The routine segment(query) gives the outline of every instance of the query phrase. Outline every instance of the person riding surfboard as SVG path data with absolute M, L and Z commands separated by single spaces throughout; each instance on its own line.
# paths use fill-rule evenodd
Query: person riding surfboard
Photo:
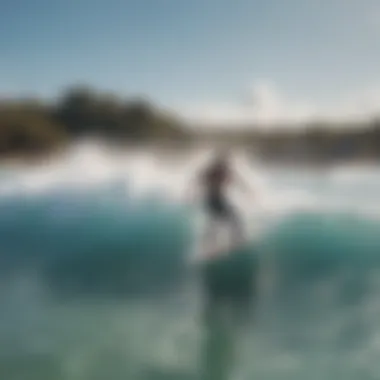
M 221 222 L 228 225 L 232 234 L 233 245 L 238 245 L 243 243 L 244 239 L 244 228 L 241 216 L 229 200 L 226 193 L 229 185 L 233 184 L 237 184 L 252 193 L 251 187 L 248 184 L 236 170 L 232 170 L 229 153 L 225 150 L 220 150 L 209 164 L 197 177 L 197 182 L 204 190 L 204 194 L 203 205 L 206 212 L 212 221 Z M 211 227 L 209 223 L 205 232 L 206 237 L 210 237 L 210 231 Z

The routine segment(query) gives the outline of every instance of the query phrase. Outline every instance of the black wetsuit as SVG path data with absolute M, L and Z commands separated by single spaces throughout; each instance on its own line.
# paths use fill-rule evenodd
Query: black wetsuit
M 204 182 L 206 189 L 206 195 L 205 204 L 206 208 L 210 214 L 214 217 L 219 218 L 229 218 L 234 217 L 234 213 L 232 208 L 225 196 L 224 191 L 224 187 L 228 182 L 230 178 L 230 174 L 227 168 L 218 165 L 208 170 L 204 175 Z

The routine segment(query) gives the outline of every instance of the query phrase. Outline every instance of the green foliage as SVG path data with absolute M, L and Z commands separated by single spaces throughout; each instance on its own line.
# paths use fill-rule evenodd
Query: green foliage
M 0 154 L 5 155 L 41 153 L 59 147 L 74 139 L 87 136 L 97 136 L 117 143 L 143 142 L 151 140 L 170 139 L 187 139 L 187 134 L 178 121 L 155 108 L 152 104 L 144 100 L 134 99 L 125 102 L 111 94 L 97 92 L 90 88 L 82 86 L 72 88 L 65 92 L 55 104 L 46 104 L 33 99 L 0 103 Z
M 252 148 L 266 159 L 284 160 L 289 159 L 294 162 L 304 162 L 308 160 L 315 162 L 330 162 L 338 159 L 380 159 L 380 118 L 363 124 L 347 123 L 343 125 L 331 125 L 323 121 L 315 121 L 298 130 L 284 126 L 274 129 L 258 128 L 254 125 L 240 132 L 233 128 L 228 132 L 215 132 L 189 129 L 171 114 L 159 109 L 145 99 L 136 98 L 124 100 L 112 94 L 97 91 L 84 85 L 67 89 L 55 103 L 48 103 L 33 99 L 23 99 L 15 101 L 0 101 L 0 156 L 23 155 L 44 153 L 61 147 L 75 139 L 88 136 L 101 138 L 111 142 L 123 145 L 150 142 L 173 142 L 182 144 L 199 140 L 213 142 L 218 141 L 233 145 L 244 145 Z
M 48 109 L 36 103 L 24 102 L 2 104 L 0 107 L 0 154 L 5 155 L 30 154 L 38 154 L 43 151 L 48 151 L 62 145 L 67 141 L 65 132 L 63 126 L 53 120 L 49 115 Z
M 82 87 L 76 87 L 67 91 L 56 106 L 55 115 L 56 119 L 65 125 L 69 134 L 73 136 L 94 135 L 94 134 L 108 139 L 120 141 L 147 141 L 147 140 L 178 136 L 185 137 L 186 133 L 179 123 L 175 121 L 156 108 L 146 100 L 134 99 L 124 102 L 116 97 L 109 94 L 98 93 L 88 88 Z

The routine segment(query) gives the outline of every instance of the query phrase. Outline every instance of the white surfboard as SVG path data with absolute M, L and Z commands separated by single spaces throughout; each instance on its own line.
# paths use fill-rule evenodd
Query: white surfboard
M 195 263 L 199 263 L 197 264 L 208 262 L 213 260 L 217 260 L 230 254 L 231 252 L 232 251 L 240 246 L 236 245 L 232 245 L 228 247 L 211 247 L 205 248 L 198 252 L 194 255 L 193 256 L 192 262 Z
M 234 253 L 235 250 L 249 243 L 249 239 L 245 236 L 242 241 L 237 242 L 233 240 L 231 235 L 223 229 L 216 228 L 212 237 L 209 236 L 207 240 L 203 239 L 199 239 L 196 243 L 196 246 L 193 254 L 191 257 L 191 262 L 194 264 L 200 264 L 219 259 L 227 256 Z

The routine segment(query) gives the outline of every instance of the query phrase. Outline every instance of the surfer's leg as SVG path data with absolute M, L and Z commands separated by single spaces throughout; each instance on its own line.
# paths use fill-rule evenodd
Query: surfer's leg
M 216 244 L 216 238 L 215 221 L 210 214 L 206 224 L 206 225 L 202 233 L 201 241 L 203 253 L 204 257 L 213 255 L 217 245 Z
M 214 196 L 211 196 L 206 199 L 205 205 L 205 209 L 207 216 L 207 221 L 206 226 L 203 233 L 202 240 L 206 245 L 207 249 L 213 251 L 216 246 L 217 236 L 216 231 L 216 227 L 223 219 L 223 205 L 220 201 L 218 197 Z
M 243 242 L 244 236 L 244 229 L 243 224 L 240 217 L 234 208 L 223 194 L 218 194 L 217 196 L 211 197 L 208 200 L 207 207 L 209 214 L 213 219 L 226 224 L 230 230 L 232 236 L 232 240 L 234 244 L 239 244 Z
M 244 242 L 244 226 L 240 217 L 235 210 L 233 210 L 230 206 L 227 216 L 227 221 L 231 230 L 232 239 L 233 243 L 238 245 Z
M 202 234 L 202 239 L 207 245 L 211 243 L 213 239 L 214 225 L 214 224 L 212 220 L 208 220 L 206 225 Z

